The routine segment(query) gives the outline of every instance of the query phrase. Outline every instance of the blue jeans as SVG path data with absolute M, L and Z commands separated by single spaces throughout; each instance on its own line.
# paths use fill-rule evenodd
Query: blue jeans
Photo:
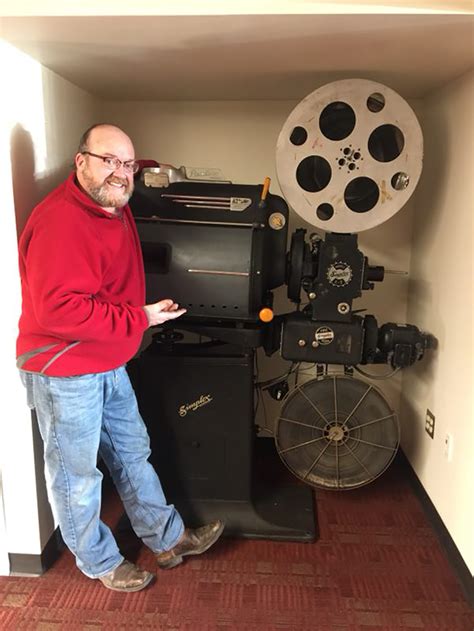
M 139 413 L 135 395 L 124 366 L 107 372 L 70 377 L 53 377 L 21 371 L 22 381 L 26 385 L 29 405 L 35 408 L 40 431 L 44 444 L 45 472 L 51 506 L 65 543 L 75 556 L 78 569 L 91 578 L 97 578 L 115 569 L 123 560 L 111 531 L 100 519 L 102 474 L 97 467 L 98 453 L 103 458 L 120 496 L 135 533 L 154 553 L 168 550 L 176 544 L 184 531 L 182 519 L 174 507 L 166 502 L 158 476 L 148 460 L 151 452 L 147 430 Z

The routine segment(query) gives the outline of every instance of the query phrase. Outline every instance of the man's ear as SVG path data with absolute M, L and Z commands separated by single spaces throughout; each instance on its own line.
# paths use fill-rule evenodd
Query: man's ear
M 81 170 L 83 166 L 85 163 L 85 158 L 84 154 L 81 153 L 77 153 L 75 156 L 74 161 L 76 168 L 76 169 Z

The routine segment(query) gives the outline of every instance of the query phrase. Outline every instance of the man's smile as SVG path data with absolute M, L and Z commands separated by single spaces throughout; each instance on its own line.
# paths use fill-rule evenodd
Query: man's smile
M 118 181 L 120 180 L 115 180 L 107 179 L 105 183 L 113 187 L 118 188 L 126 188 L 128 184 L 128 182 Z

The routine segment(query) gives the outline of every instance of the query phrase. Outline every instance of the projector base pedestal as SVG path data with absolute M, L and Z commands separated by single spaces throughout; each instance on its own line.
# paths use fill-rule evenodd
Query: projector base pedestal
M 152 343 L 128 368 L 141 413 L 150 436 L 152 454 L 149 460 L 157 471 L 168 502 L 176 506 L 187 526 L 195 527 L 219 518 L 226 522 L 226 534 L 240 537 L 312 542 L 316 537 L 315 512 L 313 490 L 292 476 L 278 457 L 273 439 L 256 437 L 254 418 L 254 350 L 223 344 L 210 346 L 178 343 L 170 346 Z
M 311 488 L 289 479 L 284 481 L 277 479 L 272 482 L 261 479 L 254 481 L 248 498 L 239 500 L 223 499 L 209 499 L 169 497 L 170 501 L 175 504 L 187 526 L 196 527 L 218 518 L 226 522 L 225 535 L 254 539 L 265 539 L 287 541 L 314 542 L 317 536 L 314 495 Z M 273 440 L 266 438 L 256 438 L 254 456 L 260 463 L 264 462 L 274 469 L 274 465 L 282 466 L 274 447 Z M 290 478 L 290 474 L 285 472 L 285 477 Z

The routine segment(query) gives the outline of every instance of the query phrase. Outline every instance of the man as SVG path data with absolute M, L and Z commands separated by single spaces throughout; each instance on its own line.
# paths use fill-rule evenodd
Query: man
M 81 139 L 75 159 L 75 171 L 34 209 L 21 236 L 19 247 L 22 288 L 22 307 L 17 344 L 18 365 L 28 393 L 29 406 L 35 408 L 44 445 L 46 476 L 50 501 L 64 541 L 75 556 L 78 568 L 90 578 L 98 579 L 108 588 L 121 591 L 138 591 L 150 584 L 154 575 L 123 559 L 110 529 L 100 520 L 102 474 L 96 466 L 99 453 L 110 472 L 135 532 L 154 551 L 159 568 L 170 568 L 180 563 L 185 555 L 203 553 L 218 539 L 225 527 L 220 520 L 194 530 L 186 529 L 175 507 L 167 504 L 157 475 L 148 460 L 150 454 L 149 441 L 124 364 L 136 353 L 146 328 L 178 317 L 186 311 L 169 299 L 145 306 L 144 273 L 139 241 L 128 201 L 133 191 L 133 177 L 138 168 L 131 140 L 120 128 L 101 123 L 87 130 Z

